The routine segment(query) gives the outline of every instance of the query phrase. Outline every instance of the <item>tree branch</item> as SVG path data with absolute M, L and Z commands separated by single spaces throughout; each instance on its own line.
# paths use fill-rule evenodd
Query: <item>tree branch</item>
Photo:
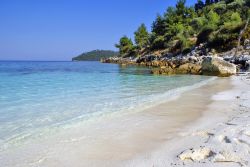
M 238 40 L 237 46 L 234 57 L 236 57 L 237 54 L 239 49 L 241 40 L 243 35 L 247 28 L 249 23 L 249 18 L 250 20 L 249 16 L 246 22 L 245 26 L 240 32 Z

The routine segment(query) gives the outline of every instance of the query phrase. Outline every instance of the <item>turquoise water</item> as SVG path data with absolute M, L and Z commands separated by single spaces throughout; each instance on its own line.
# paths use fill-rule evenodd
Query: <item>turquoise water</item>
M 149 107 L 168 100 L 172 96 L 183 91 L 193 88 L 208 81 L 211 77 L 197 76 L 158 76 L 150 75 L 149 69 L 136 67 L 131 67 L 127 68 L 112 64 L 102 64 L 98 62 L 0 62 L 0 145 L 6 149 L 8 143 L 18 142 L 18 140 L 24 139 L 41 132 L 45 129 L 59 128 L 64 126 L 71 125 L 98 117 L 114 113 L 118 114 L 124 112 L 137 112 L 146 107 Z

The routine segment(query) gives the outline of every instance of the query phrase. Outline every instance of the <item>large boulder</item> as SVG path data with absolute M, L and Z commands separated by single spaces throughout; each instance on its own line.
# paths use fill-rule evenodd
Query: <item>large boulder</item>
M 236 74 L 236 65 L 235 65 L 224 60 L 218 57 L 205 57 L 202 63 L 202 74 L 205 75 L 210 75 L 214 76 L 227 77 Z

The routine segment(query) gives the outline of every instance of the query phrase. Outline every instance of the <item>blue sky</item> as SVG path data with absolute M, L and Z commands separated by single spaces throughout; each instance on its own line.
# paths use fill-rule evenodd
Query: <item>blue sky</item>
M 115 50 L 114 44 L 118 41 L 121 36 L 126 35 L 132 38 L 134 32 L 141 23 L 145 23 L 150 30 L 152 22 L 158 13 L 162 14 L 168 6 L 174 6 L 177 1 L 163 0 L 0 0 L 0 60 L 71 60 L 71 58 L 83 52 L 95 49 L 106 49 Z M 187 0 L 187 4 L 194 4 L 195 0 Z

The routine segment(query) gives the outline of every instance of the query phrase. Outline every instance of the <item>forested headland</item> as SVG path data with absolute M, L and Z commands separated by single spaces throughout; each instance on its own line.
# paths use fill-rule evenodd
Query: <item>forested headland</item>
M 99 61 L 103 58 L 105 58 L 117 56 L 119 55 L 119 53 L 114 51 L 108 50 L 94 50 L 92 51 L 83 53 L 76 57 L 72 58 L 72 61 Z
M 207 48 L 213 49 L 219 52 L 230 50 L 238 45 L 238 41 L 242 42 L 250 37 L 250 27 L 248 26 L 249 18 L 249 14 L 250 0 L 205 0 L 207 1 L 198 0 L 197 3 L 192 6 L 186 6 L 186 0 L 177 0 L 176 6 L 167 8 L 165 13 L 161 15 L 158 15 L 152 24 L 150 32 L 146 27 L 145 24 L 141 24 L 134 33 L 133 40 L 126 36 L 121 37 L 119 42 L 115 46 L 119 49 L 120 57 L 131 57 L 129 56 L 137 57 L 152 53 L 160 55 L 171 53 L 175 55 L 189 52 L 196 46 L 202 43 L 206 45 Z M 241 31 L 246 25 L 246 30 L 240 35 Z

